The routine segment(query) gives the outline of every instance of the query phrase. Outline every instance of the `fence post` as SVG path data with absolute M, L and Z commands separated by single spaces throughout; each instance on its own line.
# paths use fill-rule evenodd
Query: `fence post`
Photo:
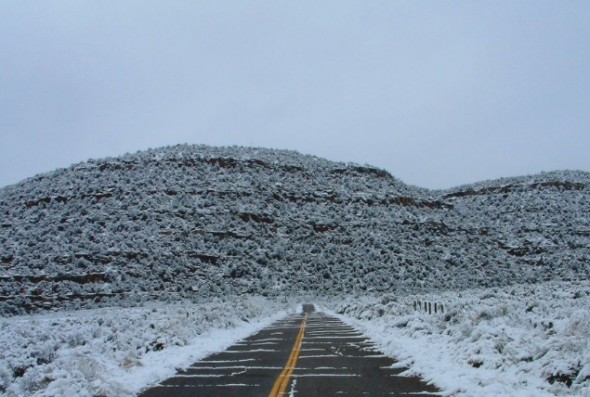
M 442 303 L 434 302 L 425 302 L 419 300 L 415 300 L 414 302 L 413 300 L 413 305 L 414 311 L 418 311 L 420 312 L 423 310 L 429 314 L 432 314 L 433 305 L 434 307 L 434 313 L 436 314 L 440 312 L 441 313 L 445 313 L 445 309 L 443 304 Z

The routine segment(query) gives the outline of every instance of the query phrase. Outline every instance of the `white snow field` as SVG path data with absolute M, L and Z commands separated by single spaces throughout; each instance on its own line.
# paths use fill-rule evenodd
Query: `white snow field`
M 590 281 L 575 282 L 555 282 L 499 288 L 478 289 L 397 297 L 392 294 L 387 296 L 341 299 L 335 304 L 328 301 L 322 302 L 344 321 L 358 328 L 377 343 L 384 353 L 400 360 L 400 366 L 409 366 L 412 373 L 416 373 L 433 382 L 451 396 L 514 396 L 531 397 L 554 396 L 590 396 Z M 424 302 L 431 304 L 431 314 L 424 310 Z M 414 302 L 422 302 L 422 311 L 419 306 L 414 309 Z M 437 302 L 437 314 L 433 312 Z M 439 311 L 442 303 L 444 312 Z
M 107 308 L 17 316 L 0 319 L 0 395 L 13 397 L 32 396 L 36 397 L 47 396 L 89 396 L 122 397 L 135 395 L 146 386 L 172 376 L 178 368 L 187 367 L 210 353 L 223 350 L 295 309 L 295 305 L 249 297 L 250 298 L 212 299 L 201 304 L 186 302 L 171 304 L 155 302 L 132 308 Z

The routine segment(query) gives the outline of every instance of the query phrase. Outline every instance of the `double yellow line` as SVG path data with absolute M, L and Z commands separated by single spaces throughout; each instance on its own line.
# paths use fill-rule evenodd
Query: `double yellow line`
M 286 364 L 279 376 L 276 380 L 272 389 L 268 397 L 276 397 L 284 395 L 289 382 L 293 372 L 296 366 L 300 351 L 304 335 L 305 328 L 307 319 L 307 314 L 305 314 L 299 331 L 293 348 Z

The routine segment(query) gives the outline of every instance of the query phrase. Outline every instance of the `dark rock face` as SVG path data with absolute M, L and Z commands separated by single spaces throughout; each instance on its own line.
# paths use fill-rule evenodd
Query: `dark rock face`
M 588 277 L 590 270 L 590 174 L 582 172 L 559 172 L 494 181 L 442 191 L 429 191 L 403 184 L 384 171 L 372 167 L 338 163 L 286 151 L 244 148 L 218 148 L 185 145 L 147 151 L 114 159 L 95 160 L 36 177 L 0 190 L 0 312 L 10 314 L 41 308 L 86 306 L 152 299 L 197 298 L 225 294 L 338 294 L 354 292 L 404 291 L 498 285 L 545 280 Z

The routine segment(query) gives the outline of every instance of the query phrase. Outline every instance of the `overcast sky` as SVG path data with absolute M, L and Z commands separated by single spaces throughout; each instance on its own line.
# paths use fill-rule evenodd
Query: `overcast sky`
M 290 149 L 335 160 L 366 163 L 383 168 L 407 183 L 432 188 L 448 187 L 493 178 L 528 174 L 557 169 L 590 169 L 590 1 L 473 1 L 439 2 L 358 0 L 178 1 L 10 1 L 0 2 L 0 186 L 77 162 L 176 143 L 232 144 Z

